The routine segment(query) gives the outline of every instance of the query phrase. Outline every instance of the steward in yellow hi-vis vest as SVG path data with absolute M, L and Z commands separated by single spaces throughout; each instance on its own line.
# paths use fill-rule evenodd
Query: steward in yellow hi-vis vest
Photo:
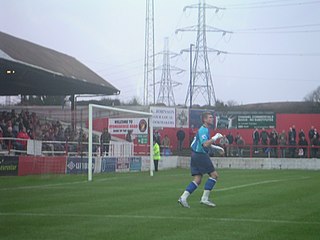
M 155 141 L 154 140 L 153 152 L 153 156 L 155 171 L 158 171 L 158 163 L 160 159 L 160 148 L 159 144 Z

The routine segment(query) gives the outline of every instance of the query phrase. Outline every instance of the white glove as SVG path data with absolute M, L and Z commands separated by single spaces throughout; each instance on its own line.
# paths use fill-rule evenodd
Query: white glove
M 224 154 L 224 149 L 222 147 L 215 145 L 212 144 L 211 146 L 214 150 L 216 152 L 221 156 L 225 155 Z
M 219 133 L 216 133 L 212 138 L 214 142 L 219 139 L 223 137 L 223 135 Z

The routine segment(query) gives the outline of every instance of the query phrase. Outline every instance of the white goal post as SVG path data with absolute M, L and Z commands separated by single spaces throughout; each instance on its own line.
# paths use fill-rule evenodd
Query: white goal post
M 88 181 L 92 181 L 92 160 L 93 152 L 92 146 L 93 142 L 92 137 L 93 139 L 93 109 L 96 108 L 111 111 L 121 112 L 126 113 L 130 113 L 147 117 L 148 119 L 150 140 L 149 138 L 150 146 L 150 176 L 153 176 L 153 130 L 152 117 L 152 113 L 150 112 L 135 111 L 126 109 L 117 108 L 105 106 L 94 104 L 89 104 L 89 108 L 88 115 L 89 115 L 88 122 L 88 127 L 89 131 L 88 136 Z

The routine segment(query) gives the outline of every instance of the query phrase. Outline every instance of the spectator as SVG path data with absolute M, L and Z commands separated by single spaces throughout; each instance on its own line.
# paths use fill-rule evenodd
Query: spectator
M 298 145 L 299 145 L 298 156 L 301 157 L 306 157 L 307 155 L 307 149 L 308 143 L 306 139 L 305 140 L 305 136 L 301 136 L 301 139 L 300 137 L 300 133 L 299 136 L 300 140 L 299 138 Z
M 220 139 L 220 145 L 223 147 L 224 151 L 224 156 L 227 156 L 227 150 L 229 146 L 229 142 L 226 136 L 227 135 L 223 135 L 223 138 Z
M 266 130 L 264 129 L 266 128 L 262 128 L 262 130 L 260 134 L 261 144 L 264 145 L 268 145 L 268 142 L 269 136 Z M 263 152 L 265 152 L 267 148 L 265 146 L 263 149 Z
M 254 148 L 254 152 L 255 154 L 259 153 L 257 146 L 257 144 L 258 146 L 260 141 L 260 137 L 257 127 L 254 131 L 252 136 L 253 140 Z
M 308 133 L 309 141 L 311 142 L 312 139 L 314 135 L 314 126 L 311 126 L 311 127 Z
M 296 143 L 296 139 L 297 133 L 296 132 L 295 125 L 292 125 L 292 131 L 294 140 Z
M 53 135 L 52 132 L 48 131 L 45 131 L 42 137 L 42 140 L 46 142 L 42 144 L 42 148 L 44 151 L 48 151 L 52 152 L 52 156 L 54 153 L 53 153 L 54 151 L 54 144 L 51 142 L 54 141 Z
M 319 139 L 319 132 L 318 134 L 316 127 L 314 130 L 314 137 L 315 135 L 318 141 Z
M 161 141 L 161 137 L 160 133 L 156 130 L 154 133 L 154 136 L 158 144 L 160 145 Z
M 16 145 L 15 143 L 17 150 L 27 150 L 27 140 L 30 139 L 30 136 L 27 134 L 26 129 L 24 126 L 20 130 L 17 136 L 18 140 L 16 140 Z
M 107 157 L 109 154 L 109 150 L 111 138 L 111 134 L 108 132 L 108 128 L 104 128 L 103 132 L 100 137 L 101 150 L 101 154 L 102 156 L 104 152 Z
M 132 136 L 132 134 L 133 130 L 127 130 L 127 133 L 125 137 L 126 141 L 131 142 L 133 141 Z
M 303 129 L 301 129 L 298 135 L 300 141 L 301 140 L 303 136 L 305 138 L 306 137 Z
M 319 140 L 316 135 L 317 134 L 314 134 L 312 139 L 311 140 L 310 145 L 311 143 L 311 156 L 312 158 L 316 158 L 318 153 L 319 141 Z
M 278 134 L 276 130 L 276 128 L 275 130 L 274 127 L 269 135 L 270 142 L 269 143 L 271 147 L 271 153 L 275 156 L 277 156 L 277 152 L 278 138 Z
M 83 130 L 82 127 L 79 131 L 78 138 L 78 152 L 80 152 L 81 156 L 82 156 L 84 152 L 88 151 L 87 145 L 88 139 L 86 134 Z M 59 150 L 56 147 L 55 145 L 55 150 Z
M 12 131 L 12 127 L 9 125 L 4 131 L 4 135 L 3 133 L 4 138 L 13 138 L 16 136 L 14 136 Z M 11 139 L 5 139 L 4 141 L 5 145 L 8 150 L 13 148 L 13 146 L 15 143 L 15 141 Z
M 165 135 L 165 136 L 162 141 L 161 144 L 161 145 L 163 148 L 163 155 L 167 156 L 170 155 L 171 155 L 170 144 L 171 146 L 170 140 L 168 136 L 169 135 Z
M 239 135 L 238 139 L 237 137 L 237 142 L 238 154 L 236 154 L 240 157 L 243 157 L 243 154 L 245 142 L 243 138 Z
M 155 170 L 157 173 L 158 169 L 158 165 L 160 158 L 160 147 L 155 137 L 154 138 L 153 153 L 153 157 Z
M 3 148 L 3 138 L 2 140 L 3 136 L 3 131 L 1 125 L 0 128 L 0 150 L 4 149 Z
M 240 137 L 240 133 L 238 131 L 237 134 L 234 139 L 234 143 L 235 141 L 236 145 Z
M 183 142 L 185 138 L 185 133 L 182 129 L 181 127 L 177 132 L 176 134 L 178 142 L 178 147 L 176 148 L 180 151 L 182 150 L 183 146 Z
M 232 146 L 234 142 L 234 138 L 231 132 L 229 132 L 227 136 L 226 136 L 228 140 L 229 144 L 227 150 L 227 156 L 233 156 L 233 148 Z
M 281 157 L 285 158 L 283 157 L 285 157 L 286 148 L 282 146 L 288 145 L 287 144 L 287 136 L 285 130 L 283 130 L 281 134 L 279 136 L 279 141 L 281 153 Z
M 289 157 L 293 158 L 295 155 L 295 150 L 296 150 L 294 146 L 296 146 L 295 136 L 295 132 L 291 126 L 289 129 L 288 135 L 289 147 Z

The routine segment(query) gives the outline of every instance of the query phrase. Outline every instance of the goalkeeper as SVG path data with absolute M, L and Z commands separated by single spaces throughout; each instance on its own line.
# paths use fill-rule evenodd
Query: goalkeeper
M 203 194 L 200 203 L 211 207 L 215 207 L 214 203 L 210 201 L 209 196 L 211 191 L 214 187 L 217 181 L 218 174 L 213 165 L 210 159 L 209 154 L 210 148 L 213 148 L 217 151 L 222 155 L 224 151 L 223 152 L 223 148 L 213 145 L 217 139 L 221 138 L 223 136 L 218 132 L 214 137 L 210 138 L 209 131 L 209 126 L 213 124 L 213 115 L 209 112 L 204 112 L 201 117 L 203 125 L 199 129 L 191 145 L 192 154 L 191 155 L 191 174 L 194 178 L 192 182 L 188 185 L 178 201 L 182 206 L 188 208 L 190 207 L 187 201 L 187 199 L 197 188 L 201 183 L 202 178 L 204 174 L 208 174 L 209 177 L 205 184 Z

